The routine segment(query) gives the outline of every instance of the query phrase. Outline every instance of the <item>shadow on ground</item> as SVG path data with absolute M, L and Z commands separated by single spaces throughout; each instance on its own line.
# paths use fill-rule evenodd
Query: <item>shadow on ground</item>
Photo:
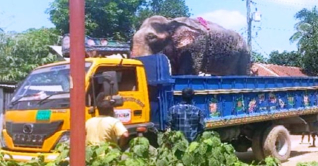
M 311 151 L 291 151 L 290 157 L 295 157 L 309 153 L 311 153 Z

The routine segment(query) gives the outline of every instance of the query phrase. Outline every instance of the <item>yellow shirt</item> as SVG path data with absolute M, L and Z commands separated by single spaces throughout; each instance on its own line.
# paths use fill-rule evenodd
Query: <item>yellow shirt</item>
M 91 118 L 86 121 L 86 143 L 98 144 L 102 142 L 113 142 L 117 144 L 117 142 L 118 138 L 122 136 L 123 133 L 127 131 L 126 127 L 123 125 L 121 121 L 115 118 L 107 116 L 98 116 L 100 117 L 95 117 Z

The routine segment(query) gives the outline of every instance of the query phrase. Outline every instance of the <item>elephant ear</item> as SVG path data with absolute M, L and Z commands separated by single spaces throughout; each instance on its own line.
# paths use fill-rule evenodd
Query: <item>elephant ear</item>
M 169 29 L 169 32 L 171 35 L 172 40 L 176 48 L 182 48 L 192 44 L 199 35 L 201 34 L 200 31 L 192 26 L 185 23 L 181 21 L 172 20 L 168 25 Z

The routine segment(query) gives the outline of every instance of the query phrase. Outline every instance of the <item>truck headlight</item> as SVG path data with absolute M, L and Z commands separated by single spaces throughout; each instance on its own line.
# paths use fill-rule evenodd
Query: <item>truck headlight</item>
M 6 148 L 7 146 L 7 144 L 3 136 L 3 134 L 1 134 L 1 148 Z
M 70 133 L 68 132 L 67 132 L 63 133 L 63 134 L 60 138 L 57 144 L 64 143 L 70 143 Z

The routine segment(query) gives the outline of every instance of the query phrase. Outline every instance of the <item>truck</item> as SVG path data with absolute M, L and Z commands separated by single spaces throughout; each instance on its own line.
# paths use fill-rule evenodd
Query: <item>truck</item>
M 300 135 L 305 132 L 315 132 L 317 124 L 318 104 L 318 78 L 314 77 L 226 76 L 171 75 L 169 60 L 164 54 L 158 54 L 134 58 L 129 58 L 129 45 L 107 42 L 88 38 L 86 46 L 87 56 L 85 60 L 85 119 L 98 116 L 95 99 L 99 92 L 105 90 L 105 74 L 112 72 L 109 79 L 116 80 L 112 89 L 123 102 L 115 107 L 115 116 L 122 121 L 129 131 L 131 138 L 137 137 L 139 129 L 145 129 L 144 136 L 148 138 L 152 146 L 156 146 L 156 133 L 166 130 L 166 119 L 169 108 L 181 101 L 181 93 L 183 89 L 189 87 L 193 89 L 195 93 L 193 104 L 203 110 L 205 117 L 205 131 L 212 130 L 218 132 L 222 141 L 232 144 L 237 152 L 244 152 L 251 148 L 257 160 L 261 160 L 270 155 L 282 161 L 288 160 L 291 152 L 290 134 Z M 34 69 L 18 87 L 5 114 L 1 142 L 1 151 L 5 154 L 5 158 L 26 161 L 36 156 L 40 153 L 44 155 L 45 161 L 54 160 L 58 155 L 54 150 L 58 143 L 68 142 L 70 138 L 70 61 L 63 61 L 41 66 Z M 66 56 L 68 47 L 66 35 L 63 47 Z M 125 55 L 115 57 L 111 55 Z

